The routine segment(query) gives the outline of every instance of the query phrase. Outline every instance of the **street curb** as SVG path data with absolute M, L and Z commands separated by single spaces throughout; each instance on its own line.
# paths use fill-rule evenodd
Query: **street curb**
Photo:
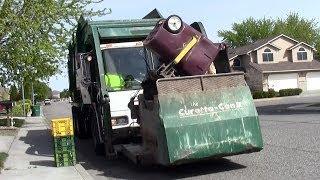
M 293 97 L 297 97 L 298 98 L 303 97 L 301 96 L 297 95 L 299 96 L 289 96 L 281 97 L 267 98 L 257 99 L 253 99 L 254 102 L 260 102 L 267 101 L 278 100 L 285 99 Z
M 79 164 L 74 165 L 74 167 L 75 169 L 82 178 L 84 180 L 94 180 L 92 176 L 88 173 L 82 165 L 78 163 Z M 51 130 L 51 125 L 47 122 L 46 118 L 47 119 L 42 112 L 42 115 L 39 117 L 41 118 L 43 123 L 44 123 L 48 130 Z
M 301 95 L 291 96 L 278 97 L 270 98 L 254 99 L 253 98 L 254 102 L 261 102 L 266 101 L 279 100 L 289 98 L 295 97 L 298 98 L 311 97 L 315 96 L 319 96 L 320 94 L 308 94 L 310 95 L 306 94 L 307 95 L 303 94 L 299 94 Z
M 77 164 L 74 166 L 77 171 L 84 180 L 94 180 L 93 178 L 85 169 L 81 164 Z
M 308 104 L 299 105 L 288 107 L 288 109 L 295 110 L 305 110 L 309 111 L 307 110 L 311 111 L 315 111 L 319 110 L 320 112 L 320 107 L 307 107 L 314 104 L 310 103 Z

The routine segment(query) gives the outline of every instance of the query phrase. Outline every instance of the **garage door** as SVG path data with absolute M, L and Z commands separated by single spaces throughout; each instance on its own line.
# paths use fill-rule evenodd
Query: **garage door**
M 320 90 L 320 72 L 309 72 L 311 73 L 307 73 L 306 77 L 307 81 L 307 90 Z
M 298 79 L 298 74 L 296 73 L 290 73 L 286 74 L 272 74 L 268 76 L 268 82 L 269 88 L 271 88 L 275 90 L 275 91 L 279 91 L 280 89 L 293 88 L 297 88 L 298 86 L 298 82 L 297 77 Z

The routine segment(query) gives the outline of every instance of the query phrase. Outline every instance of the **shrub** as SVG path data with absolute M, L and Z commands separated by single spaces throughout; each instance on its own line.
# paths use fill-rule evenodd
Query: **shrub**
M 23 125 L 25 120 L 21 119 L 18 119 L 14 118 L 13 121 L 14 122 L 13 126 L 16 127 L 22 127 L 22 125 Z M 0 126 L 7 126 L 7 122 L 8 123 L 6 118 L 2 119 L 0 119 Z
M 268 92 L 262 91 L 256 91 L 252 93 L 253 98 L 255 99 L 268 98 L 269 94 Z
M 13 116 L 23 116 L 23 102 L 22 100 L 15 103 L 17 104 L 13 107 L 12 112 Z M 31 110 L 31 101 L 28 99 L 26 99 L 25 102 L 25 107 L 26 113 L 30 112 Z
M 277 92 L 273 89 L 268 89 L 268 98 L 270 98 L 278 96 L 278 92 Z
M 302 93 L 302 89 L 298 88 L 290 88 L 288 89 L 283 89 L 279 90 L 279 95 L 280 97 L 287 96 L 291 96 L 298 95 Z
M 8 154 L 3 152 L 0 152 L 0 170 L 3 168 L 4 162 L 8 156 Z

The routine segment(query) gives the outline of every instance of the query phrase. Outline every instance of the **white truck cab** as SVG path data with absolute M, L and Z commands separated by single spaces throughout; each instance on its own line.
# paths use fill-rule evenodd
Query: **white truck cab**
M 143 45 L 142 41 L 136 41 L 134 42 L 128 42 L 116 43 L 104 44 L 100 45 L 103 57 L 106 73 L 105 79 L 107 79 L 109 74 L 111 74 L 119 76 L 123 84 L 121 87 L 114 89 L 106 84 L 107 85 L 110 102 L 111 120 L 113 130 L 118 129 L 140 127 L 136 119 L 131 118 L 131 112 L 128 106 L 129 101 L 133 97 L 137 97 L 138 94 L 142 94 L 141 82 L 144 80 L 147 72 L 147 68 L 155 68 L 157 64 L 157 58 L 150 52 L 145 49 Z

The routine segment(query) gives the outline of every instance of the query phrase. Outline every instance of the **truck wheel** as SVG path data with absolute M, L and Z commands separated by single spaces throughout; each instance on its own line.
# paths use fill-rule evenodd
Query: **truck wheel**
M 95 108 L 91 108 L 93 109 L 91 115 L 91 130 L 92 138 L 94 146 L 95 153 L 98 155 L 104 155 L 105 151 L 104 144 L 105 143 L 101 142 L 99 132 L 99 126 L 100 128 L 100 133 L 102 133 L 101 128 L 101 124 L 98 117 L 99 117 L 98 114 L 97 110 Z

